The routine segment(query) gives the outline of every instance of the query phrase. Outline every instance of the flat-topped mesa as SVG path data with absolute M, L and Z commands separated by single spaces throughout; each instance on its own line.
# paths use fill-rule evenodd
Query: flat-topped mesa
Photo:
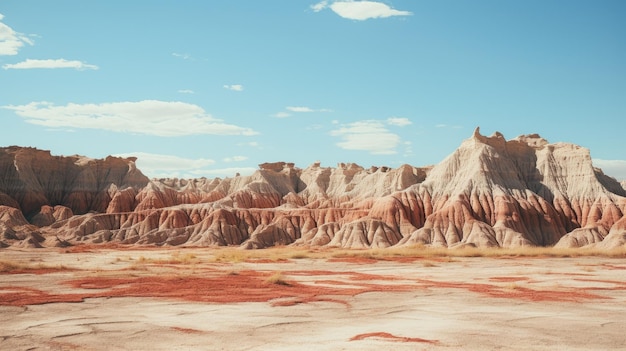
M 263 163 L 258 165 L 260 170 L 268 170 L 276 172 L 280 172 L 286 169 L 292 169 L 296 168 L 294 163 L 282 162 L 272 162 L 270 163 Z
M 31 148 L 14 147 L 0 148 L 0 166 L 3 176 L 0 180 L 0 193 L 7 196 L 0 196 L 0 200 L 8 196 L 15 200 L 11 203 L 1 203 L 11 206 L 16 204 L 28 219 L 38 213 L 43 206 L 52 206 L 61 205 L 67 207 L 75 214 L 80 214 L 92 211 L 105 212 L 112 195 L 109 191 L 112 185 L 116 190 L 131 187 L 138 189 L 142 188 L 150 181 L 135 166 L 135 158 L 129 158 L 109 157 L 97 160 L 78 156 L 72 156 L 68 157 L 51 155 L 50 151 Z
M 521 135 L 509 141 L 509 143 L 513 141 L 518 141 L 527 145 L 535 149 L 540 149 L 546 146 L 549 142 L 538 134 L 534 133 L 536 134 L 531 134 Z

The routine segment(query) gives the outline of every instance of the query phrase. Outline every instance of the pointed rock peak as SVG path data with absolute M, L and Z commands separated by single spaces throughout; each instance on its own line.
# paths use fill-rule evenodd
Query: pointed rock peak
M 480 127 L 476 127 L 473 133 L 471 140 L 494 147 L 504 147 L 506 141 L 502 133 L 496 131 L 492 136 L 488 137 L 484 136 L 485 135 L 480 134 Z
M 472 138 L 482 142 L 485 138 L 484 136 L 480 134 L 480 128 L 481 127 L 477 126 L 474 131 L 473 134 Z

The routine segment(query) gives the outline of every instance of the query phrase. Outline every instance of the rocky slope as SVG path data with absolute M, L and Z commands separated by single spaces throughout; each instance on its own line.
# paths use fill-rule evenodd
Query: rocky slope
M 508 141 L 499 133 L 486 138 L 478 130 L 455 151 L 435 167 L 364 168 L 354 164 L 339 164 L 336 168 L 322 167 L 317 163 L 304 169 L 282 162 L 261 164 L 253 175 L 222 179 L 148 179 L 135 168 L 134 159 L 108 158 L 104 160 L 52 156 L 47 151 L 14 147 L 0 149 L 0 171 L 3 175 L 0 188 L 0 246 L 51 246 L 111 242 L 135 244 L 206 246 L 217 245 L 238 245 L 244 248 L 261 248 L 278 245 L 303 245 L 363 248 L 419 244 L 433 246 L 455 247 L 468 245 L 482 247 L 549 246 L 576 247 L 592 245 L 608 249 L 626 244 L 626 192 L 620 183 L 593 167 L 588 149 L 571 144 L 559 143 L 551 144 L 537 135 L 524 135 Z

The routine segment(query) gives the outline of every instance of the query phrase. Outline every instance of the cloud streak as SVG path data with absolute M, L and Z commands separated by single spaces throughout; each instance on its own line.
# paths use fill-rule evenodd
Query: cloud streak
M 178 53 L 174 52 L 173 54 L 172 52 L 172 56 L 185 60 L 187 60 L 192 59 L 191 55 L 184 53 L 186 54 Z
M 387 124 L 397 126 L 401 126 L 399 127 L 410 125 L 413 123 L 407 118 L 401 117 L 391 117 L 386 120 Z
M 35 59 L 28 59 L 24 61 L 14 64 L 6 64 L 2 66 L 4 70 L 11 69 L 49 69 L 68 68 L 72 68 L 78 70 L 96 70 L 100 68 L 95 65 L 88 64 L 83 62 L 74 60 L 56 59 L 47 59 L 43 60 Z
M 343 0 L 341 1 L 335 1 L 329 4 L 329 1 L 322 1 L 311 6 L 311 9 L 315 12 L 319 12 L 327 8 L 329 8 L 338 15 L 343 18 L 362 21 L 367 19 L 386 18 L 396 16 L 408 16 L 413 14 L 408 11 L 403 11 L 394 9 L 384 3 L 375 1 L 365 1 Z
M 336 144 L 339 148 L 350 150 L 357 150 L 366 151 L 373 155 L 396 154 L 396 147 L 401 143 L 401 138 L 396 134 L 388 130 L 383 122 L 376 120 L 365 120 L 342 125 L 339 129 L 331 130 L 330 135 L 341 138 L 341 141 Z
M 248 159 L 248 157 L 244 156 L 239 156 L 239 155 L 237 156 L 227 157 L 223 159 L 223 161 L 228 163 L 233 162 L 239 162 L 244 161 Z
M 274 117 L 279 118 L 286 118 L 292 116 L 292 113 L 302 113 L 323 112 L 332 112 L 332 110 L 328 109 L 314 109 L 309 107 L 303 106 L 289 106 L 285 107 L 285 109 L 290 112 L 282 111 L 277 113 L 273 115 Z
M 240 92 L 244 90 L 243 85 L 237 84 L 233 84 L 231 85 L 223 85 L 224 88 L 228 90 L 236 91 Z
M 259 134 L 254 130 L 226 123 L 209 115 L 199 106 L 187 103 L 152 100 L 144 100 L 136 102 L 119 102 L 96 104 L 80 104 L 70 103 L 64 106 L 59 106 L 46 102 L 34 102 L 24 105 L 8 105 L 1 108 L 12 110 L 28 123 L 53 128 L 59 128 L 63 127 L 106 130 L 123 133 L 130 133 L 169 137 L 173 137 L 189 135 L 254 135 Z
M 242 175 L 251 175 L 257 168 L 247 167 L 234 167 L 214 169 L 210 167 L 216 164 L 215 160 L 202 158 L 196 159 L 185 158 L 172 155 L 157 154 L 142 152 L 134 152 L 132 153 L 124 153 L 112 155 L 118 157 L 137 157 L 136 163 L 137 167 L 147 176 L 151 178 L 179 178 L 186 179 L 204 177 L 210 178 L 219 177 L 233 177 L 238 173 Z M 239 159 L 244 156 L 236 156 L 232 159 Z
M 24 44 L 33 45 L 33 41 L 23 34 L 15 31 L 10 27 L 4 23 L 0 22 L 0 56 L 8 56 L 17 55 L 19 51 L 24 45 Z M 0 21 L 5 17 L 0 13 Z

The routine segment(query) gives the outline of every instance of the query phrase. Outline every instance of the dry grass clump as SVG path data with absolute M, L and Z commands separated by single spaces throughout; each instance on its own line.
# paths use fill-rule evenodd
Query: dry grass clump
M 136 264 L 194 264 L 199 263 L 199 258 L 193 253 L 188 253 L 182 254 L 179 250 L 170 255 L 170 258 L 154 258 L 146 257 L 142 255 L 137 258 Z
M 0 262 L 0 272 L 9 272 L 21 269 L 25 269 L 25 265 L 23 264 L 19 264 L 14 262 L 2 260 Z
M 8 273 L 17 271 L 21 271 L 50 270 L 67 270 L 68 268 L 62 265 L 48 265 L 41 263 L 34 264 L 17 262 L 4 260 L 0 260 L 0 273 Z
M 212 262 L 229 263 L 233 263 L 258 260 L 277 262 L 292 259 L 296 259 L 317 258 L 314 250 L 311 250 L 298 247 L 294 247 L 278 246 L 279 247 L 274 247 L 256 250 L 246 250 L 236 247 L 228 247 L 212 248 L 213 251 L 214 249 Z
M 265 280 L 265 283 L 270 284 L 282 285 L 287 286 L 292 285 L 287 281 L 286 281 L 282 273 L 283 272 L 276 272 L 273 274 Z
M 421 245 L 367 249 L 347 249 L 327 247 L 300 247 L 282 246 L 253 250 L 247 250 L 236 247 L 213 247 L 205 249 L 197 249 L 193 252 L 208 253 L 208 258 L 202 261 L 217 263 L 261 262 L 266 263 L 286 261 L 296 259 L 368 259 L 373 260 L 434 259 L 438 262 L 453 262 L 455 257 L 556 257 L 580 257 L 589 256 L 612 257 L 626 257 L 626 247 L 619 248 L 614 250 L 604 250 L 589 248 L 520 247 L 514 248 L 502 248 L 498 247 L 484 248 L 479 248 L 467 246 L 458 248 L 432 247 Z M 201 261 L 194 253 L 188 253 L 174 252 L 169 259 L 155 259 L 140 257 L 137 263 L 172 264 L 195 264 Z

